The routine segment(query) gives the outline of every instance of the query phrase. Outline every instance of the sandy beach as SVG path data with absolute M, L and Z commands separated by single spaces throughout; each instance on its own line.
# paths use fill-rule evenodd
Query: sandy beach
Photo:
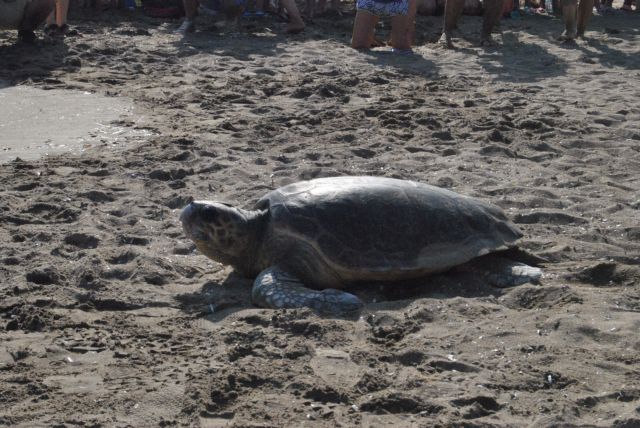
M 180 23 L 118 12 L 75 11 L 70 22 L 82 35 L 32 46 L 15 45 L 16 32 L 0 31 L 0 80 L 10 86 L 87 93 L 127 100 L 135 109 L 110 123 L 129 131 L 116 141 L 104 133 L 79 152 L 0 163 L 0 426 L 144 427 L 148 426 L 321 427 L 351 426 L 484 427 L 640 427 L 640 13 L 593 16 L 585 39 L 566 45 L 555 40 L 563 29 L 559 18 L 532 16 L 502 21 L 496 47 L 478 48 L 481 17 L 463 17 L 453 51 L 437 46 L 443 17 L 417 17 L 415 56 L 391 55 L 386 48 L 360 53 L 348 47 L 354 15 L 351 4 L 343 4 L 343 16 L 316 17 L 303 34 L 284 36 L 284 23 L 272 18 L 245 20 L 240 34 L 233 25 L 201 21 L 200 30 L 184 39 L 172 32 Z M 455 271 L 405 283 L 361 284 L 351 290 L 367 303 L 359 320 L 321 318 L 309 310 L 267 310 L 251 306 L 251 281 L 202 256 L 184 236 L 177 216 L 191 199 L 216 199 L 248 208 L 269 190 L 298 180 L 340 175 L 370 175 L 415 180 L 487 200 L 501 207 L 525 234 L 521 247 L 547 260 L 541 284 L 498 289 L 471 272 Z

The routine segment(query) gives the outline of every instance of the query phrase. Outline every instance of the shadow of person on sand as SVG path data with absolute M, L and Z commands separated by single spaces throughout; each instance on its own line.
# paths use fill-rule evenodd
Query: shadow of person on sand
M 367 56 L 367 61 L 372 65 L 379 67 L 391 67 L 397 70 L 423 76 L 430 80 L 438 77 L 438 70 L 436 64 L 422 55 L 416 52 L 406 54 L 393 52 L 390 48 L 383 48 L 383 50 L 379 49 L 365 50 L 359 50 L 354 52 L 359 52 Z
M 54 71 L 61 69 L 75 70 L 81 62 L 70 54 L 67 45 L 61 41 L 40 40 L 35 44 L 28 44 L 14 41 L 16 37 L 12 36 L 0 43 L 0 80 L 12 85 L 25 81 L 42 81 L 50 77 Z
M 584 52 L 583 61 L 590 62 L 596 62 L 607 67 L 619 67 L 631 70 L 636 70 L 640 69 L 640 59 L 636 52 L 631 53 L 627 53 L 614 49 L 608 44 L 594 38 L 587 38 L 584 44 L 578 44 L 574 43 L 566 47 L 569 49 L 576 49 Z M 587 48 L 593 48 L 599 52 L 595 53 Z M 616 37 L 623 38 L 621 35 Z M 628 42 L 633 43 L 630 39 Z
M 204 30 L 178 38 L 171 42 L 178 52 L 178 56 L 186 57 L 203 54 L 213 54 L 223 57 L 231 57 L 240 61 L 253 61 L 256 56 L 277 56 L 285 53 L 285 49 L 281 45 L 287 42 L 285 38 L 280 36 L 268 37 L 251 37 L 251 43 L 247 43 L 247 35 L 244 34 L 239 37 L 232 38 L 227 33 L 219 33 Z M 224 43 L 220 43 L 220 39 L 224 39 Z
M 486 48 L 478 53 L 478 64 L 483 67 L 485 71 L 493 75 L 498 79 L 510 82 L 533 82 L 553 77 L 566 75 L 569 65 L 565 60 L 553 54 L 538 44 L 523 42 L 519 40 L 517 32 L 504 32 L 502 36 L 502 46 Z
M 583 52 L 582 62 L 596 62 L 609 67 L 620 67 L 633 70 L 640 68 L 640 60 L 637 55 L 612 48 L 614 45 L 625 42 L 632 45 L 640 34 L 640 30 L 637 26 L 637 20 L 615 19 L 620 17 L 608 17 L 596 16 L 589 23 L 586 34 L 586 39 L 575 42 L 564 42 L 559 39 L 563 26 L 561 17 L 538 17 L 534 16 L 510 23 L 502 31 L 503 42 L 494 48 L 488 48 L 487 52 L 494 50 L 496 54 L 492 60 L 480 61 L 487 71 L 498 74 L 506 79 L 519 80 L 518 75 L 527 76 L 527 80 L 537 80 L 567 74 L 568 62 L 561 56 L 555 55 L 538 44 L 520 42 L 519 34 L 536 37 L 541 40 L 545 40 L 563 50 L 577 50 Z M 609 42 L 594 36 L 594 32 L 608 34 Z M 600 52 L 594 53 L 591 48 Z
M 171 43 L 178 51 L 180 56 L 190 56 L 200 54 L 214 54 L 220 56 L 228 56 L 243 61 L 249 61 L 254 60 L 256 56 L 265 56 L 288 55 L 286 44 L 320 39 L 329 40 L 346 47 L 350 46 L 351 36 L 351 30 L 355 13 L 345 13 L 337 19 L 320 19 L 302 33 L 298 35 L 286 35 L 277 30 L 270 28 L 268 22 L 257 24 L 240 32 L 227 30 L 228 24 L 221 28 L 219 21 L 200 24 L 197 31 L 178 38 Z M 418 54 L 409 55 L 393 54 L 390 48 L 357 51 L 353 50 L 354 54 L 358 52 L 366 54 L 370 63 L 376 66 L 390 66 L 400 70 L 422 73 L 428 72 L 432 78 L 435 71 L 435 63 Z M 323 29 L 338 30 L 338 34 L 327 34 Z
M 440 41 L 442 30 L 441 22 L 443 17 L 427 17 L 419 16 L 416 25 L 416 45 L 418 51 L 422 50 L 425 57 L 433 56 L 444 57 L 457 61 L 476 59 L 476 63 L 497 79 L 514 82 L 523 81 L 535 81 L 566 74 L 568 67 L 568 63 L 538 44 L 525 42 L 520 33 L 533 33 L 537 35 L 540 30 L 538 24 L 549 25 L 545 22 L 525 23 L 521 21 L 510 22 L 505 20 L 501 26 L 502 28 L 494 46 L 480 46 L 480 33 L 482 20 L 481 16 L 464 16 L 458 25 L 458 29 L 454 33 L 454 48 L 446 48 Z

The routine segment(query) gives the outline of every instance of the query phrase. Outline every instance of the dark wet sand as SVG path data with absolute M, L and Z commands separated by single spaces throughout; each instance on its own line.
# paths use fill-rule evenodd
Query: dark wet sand
M 148 132 L 115 152 L 100 146 L 85 153 L 0 165 L 0 392 L 0 425 L 15 426 L 421 426 L 564 426 L 631 427 L 640 425 L 640 321 L 640 15 L 594 17 L 586 41 L 564 46 L 553 40 L 562 30 L 559 20 L 535 17 L 503 22 L 497 50 L 477 48 L 480 18 L 463 17 L 457 51 L 437 48 L 441 17 L 419 17 L 417 57 L 355 52 L 347 47 L 353 16 L 349 11 L 341 18 L 319 18 L 302 36 L 282 37 L 282 24 L 269 19 L 252 23 L 244 35 L 208 26 L 185 41 L 170 32 L 177 24 L 115 15 L 73 21 L 84 35 L 47 47 L 14 47 L 15 33 L 0 32 L 0 79 L 44 89 L 72 89 L 133 98 L 142 120 L 119 119 L 117 125 Z M 253 308 L 248 298 L 251 282 L 196 253 L 183 236 L 178 220 L 179 209 L 191 198 L 214 198 L 247 206 L 274 186 L 315 177 L 358 173 L 418 180 L 488 200 L 500 205 L 524 232 L 523 247 L 549 260 L 542 283 L 499 291 L 470 273 L 453 272 L 406 284 L 362 285 L 353 290 L 367 302 L 365 315 L 358 321 L 323 319 L 306 310 L 275 311 Z

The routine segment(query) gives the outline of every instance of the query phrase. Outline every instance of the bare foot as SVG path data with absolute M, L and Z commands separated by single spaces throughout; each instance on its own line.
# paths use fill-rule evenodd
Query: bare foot
M 564 43 L 569 43 L 574 42 L 577 35 L 575 32 L 569 32 L 565 30 L 558 38 L 558 41 L 560 41 Z
M 285 33 L 288 34 L 297 34 L 303 32 L 305 28 L 303 23 L 298 24 L 296 23 L 290 23 L 286 25 Z
M 491 35 L 486 35 L 488 36 L 481 36 L 480 45 L 480 46 L 485 47 L 495 47 L 497 46 L 497 42 L 493 39 Z
M 374 37 L 372 41 L 370 46 L 371 48 L 378 47 L 382 47 L 387 45 L 388 44 L 384 41 Z

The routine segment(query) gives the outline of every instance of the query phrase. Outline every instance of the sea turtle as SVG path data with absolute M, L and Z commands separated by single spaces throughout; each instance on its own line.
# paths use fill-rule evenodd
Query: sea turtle
M 344 176 L 318 179 L 290 184 L 272 191 L 260 199 L 250 211 L 219 202 L 195 201 L 184 208 L 180 217 L 185 233 L 202 253 L 214 260 L 233 267 L 243 276 L 255 278 L 251 297 L 256 305 L 271 308 L 310 307 L 322 314 L 345 315 L 360 311 L 363 305 L 356 296 L 337 289 L 354 282 L 389 281 L 421 277 L 431 273 L 440 272 L 487 254 L 512 248 L 522 235 L 499 208 L 491 204 L 444 189 L 412 181 L 375 177 Z M 491 283 L 501 287 L 539 281 L 542 273 L 540 269 L 494 255 L 483 266 L 492 265 Z
M 35 40 L 35 35 L 34 30 L 40 26 L 54 9 L 55 0 L 0 0 L 0 29 L 7 29 L 18 30 L 19 39 L 26 41 L 31 41 Z

